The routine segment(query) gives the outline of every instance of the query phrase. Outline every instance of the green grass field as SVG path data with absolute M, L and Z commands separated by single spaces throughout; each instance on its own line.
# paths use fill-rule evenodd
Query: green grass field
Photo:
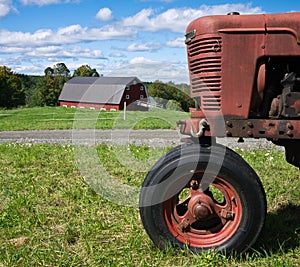
M 164 252 L 159 251 L 153 244 L 142 227 L 137 208 L 118 205 L 95 193 L 85 181 L 79 170 L 75 160 L 75 148 L 71 146 L 19 144 L 1 144 L 0 149 L 0 251 L 0 266 L 131 266 L 201 266 L 205 267 L 226 266 L 279 266 L 300 266 L 300 179 L 299 170 L 286 163 L 282 152 L 264 150 L 238 151 L 253 167 L 262 179 L 266 192 L 268 204 L 268 213 L 265 228 L 251 251 L 241 258 L 226 258 L 223 254 L 207 253 L 194 255 L 186 251 L 171 250 Z M 164 153 L 165 149 L 133 146 L 114 148 L 102 145 L 97 148 L 97 154 L 109 173 L 119 182 L 138 187 L 142 182 L 147 168 L 143 166 L 143 172 L 123 166 L 118 160 L 118 151 L 126 149 L 138 160 L 145 162 Z
M 24 108 L 9 110 L 0 110 L 0 131 L 23 130 L 52 130 L 80 128 L 110 129 L 115 128 L 146 129 L 172 129 L 176 128 L 176 121 L 187 118 L 189 114 L 184 112 L 158 109 L 149 112 L 135 111 L 127 111 L 125 121 L 123 111 L 114 111 L 110 112 L 85 109 L 78 109 L 59 107 L 38 107 L 34 108 Z

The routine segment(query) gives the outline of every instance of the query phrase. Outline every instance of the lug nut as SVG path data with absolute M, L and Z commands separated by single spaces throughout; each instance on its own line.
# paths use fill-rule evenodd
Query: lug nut
M 254 126 L 252 122 L 248 122 L 247 125 L 251 128 L 255 127 Z
M 227 137 L 231 137 L 232 135 L 233 134 L 229 131 L 226 131 L 226 135 Z
M 226 125 L 231 128 L 233 125 L 230 121 L 226 121 Z
M 249 137 L 253 137 L 253 135 L 252 131 L 248 131 L 247 134 Z
M 288 131 L 287 134 L 287 136 L 292 137 L 293 137 L 293 135 L 292 131 Z
M 288 129 L 293 130 L 294 127 L 293 126 L 291 123 L 288 123 L 287 126 Z
M 192 180 L 190 183 L 190 187 L 191 185 L 192 189 L 197 190 L 199 187 L 199 182 L 197 180 Z

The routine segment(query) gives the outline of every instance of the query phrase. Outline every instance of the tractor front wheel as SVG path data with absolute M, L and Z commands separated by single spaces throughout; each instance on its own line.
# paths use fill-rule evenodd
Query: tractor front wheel
M 234 151 L 219 145 L 211 147 L 203 147 L 197 144 L 188 144 L 172 149 L 155 164 L 146 177 L 141 190 L 140 199 L 140 215 L 144 226 L 151 239 L 159 248 L 164 249 L 171 245 L 181 248 L 188 246 L 190 250 L 196 253 L 211 249 L 221 251 L 241 253 L 247 250 L 256 240 L 264 224 L 266 212 L 266 205 L 265 194 L 261 182 L 253 169 Z

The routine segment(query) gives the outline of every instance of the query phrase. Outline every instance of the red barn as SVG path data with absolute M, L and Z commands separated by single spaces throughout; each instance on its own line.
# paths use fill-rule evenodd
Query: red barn
M 146 99 L 148 95 L 146 86 L 136 77 L 75 77 L 66 82 L 59 97 L 60 106 L 96 109 L 105 110 L 124 110 L 124 104 L 126 101 L 126 106 L 130 108 L 130 104 L 141 99 Z

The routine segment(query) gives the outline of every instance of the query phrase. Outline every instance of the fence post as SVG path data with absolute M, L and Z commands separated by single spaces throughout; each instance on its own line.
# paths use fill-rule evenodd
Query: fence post
M 126 105 L 126 100 L 124 103 L 124 118 L 123 116 L 124 120 L 126 120 L 126 110 L 127 106 Z

